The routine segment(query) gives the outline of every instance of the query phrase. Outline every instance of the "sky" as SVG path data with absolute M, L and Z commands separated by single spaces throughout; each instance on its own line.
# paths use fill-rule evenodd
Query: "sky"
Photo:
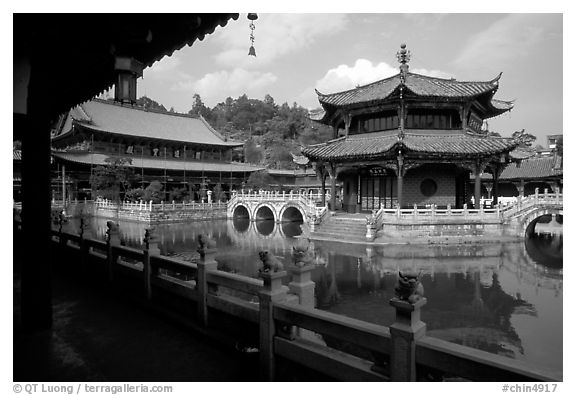
M 489 120 L 489 129 L 505 136 L 522 129 L 537 136 L 537 143 L 546 145 L 545 135 L 563 133 L 563 14 L 489 14 L 466 13 L 462 14 L 318 13 L 303 14 L 273 13 L 258 13 L 254 32 L 256 57 L 248 56 L 250 29 L 246 14 L 242 13 L 236 21 L 232 20 L 204 39 L 182 49 L 147 68 L 138 83 L 138 96 L 145 95 L 178 112 L 186 112 L 191 108 L 193 94 L 198 93 L 209 108 L 229 97 L 236 98 L 245 93 L 251 98 L 262 99 L 269 93 L 277 104 L 294 103 L 312 109 L 319 106 L 315 89 L 323 93 L 332 93 L 379 80 L 398 73 L 396 54 L 403 42 L 411 52 L 410 72 L 463 81 L 488 81 L 503 73 L 495 98 L 515 101 L 513 111 Z

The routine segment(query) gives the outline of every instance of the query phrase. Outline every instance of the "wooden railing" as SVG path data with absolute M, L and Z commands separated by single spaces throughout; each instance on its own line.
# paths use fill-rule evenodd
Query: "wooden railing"
M 67 261 L 86 268 L 90 274 L 98 268 L 106 273 L 109 282 L 127 281 L 131 278 L 139 284 L 145 299 L 153 301 L 159 292 L 166 292 L 196 304 L 197 322 L 206 327 L 213 311 L 220 311 L 258 325 L 260 369 L 263 378 L 274 379 L 277 357 L 283 357 L 340 380 L 357 381 L 379 380 L 408 381 L 417 380 L 421 372 L 427 369 L 446 375 L 481 381 L 562 381 L 562 374 L 545 370 L 520 361 L 425 336 L 426 325 L 420 321 L 420 310 L 427 303 L 424 298 L 412 304 L 395 298 L 389 302 L 396 310 L 396 320 L 389 328 L 319 310 L 314 308 L 314 283 L 310 280 L 314 265 L 294 264 L 288 266 L 292 281 L 285 287 L 288 272 L 261 272 L 258 279 L 218 270 L 213 250 L 201 250 L 198 257 L 192 263 L 161 255 L 153 232 L 148 229 L 143 250 L 121 246 L 118 227 L 110 221 L 106 242 L 84 237 L 83 229 L 78 236 L 58 229 L 52 232 L 57 262 Z M 330 347 L 320 340 L 318 334 L 337 343 L 349 344 L 348 352 Z

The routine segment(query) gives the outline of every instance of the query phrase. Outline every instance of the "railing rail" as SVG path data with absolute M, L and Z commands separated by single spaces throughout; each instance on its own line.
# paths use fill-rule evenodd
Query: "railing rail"
M 155 299 L 160 290 L 196 302 L 198 322 L 206 327 L 211 310 L 218 310 L 258 324 L 260 328 L 260 364 L 264 377 L 274 378 L 274 362 L 277 356 L 288 358 L 337 378 L 348 380 L 415 380 L 417 370 L 427 367 L 448 374 L 474 380 L 562 381 L 561 374 L 538 368 L 526 363 L 425 336 L 425 326 L 420 320 L 420 309 L 425 303 L 425 299 L 412 305 L 392 299 L 390 303 L 396 308 L 396 322 L 389 327 L 377 325 L 319 310 L 314 308 L 314 284 L 311 280 L 312 266 L 290 266 L 292 280 L 288 287 L 283 285 L 287 272 L 263 272 L 258 279 L 218 270 L 213 251 L 201 254 L 195 262 L 186 262 L 173 257 L 162 257 L 152 230 L 147 230 L 144 250 L 121 246 L 118 227 L 110 223 L 106 242 L 62 231 L 52 231 L 58 261 L 65 261 L 66 254 L 77 254 L 68 260 L 71 264 L 81 264 L 84 269 L 102 267 L 107 269 L 108 281 L 124 287 L 119 281 L 140 281 L 147 299 Z M 363 358 L 341 350 L 335 350 L 318 341 L 318 337 L 314 332 L 338 341 L 355 345 L 373 357 Z M 224 289 L 230 289 L 257 298 L 258 302 L 237 296 Z M 406 313 L 410 316 L 410 323 L 406 324 Z M 126 265 L 123 259 L 133 260 Z

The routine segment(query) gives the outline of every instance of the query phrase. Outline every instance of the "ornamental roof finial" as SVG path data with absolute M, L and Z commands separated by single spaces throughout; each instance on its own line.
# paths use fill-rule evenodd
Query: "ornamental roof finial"
M 408 71 L 409 66 L 408 65 L 408 61 L 409 63 L 411 57 L 411 53 L 410 51 L 406 49 L 406 44 L 402 43 L 400 47 L 401 47 L 400 51 L 398 51 L 396 55 L 399 63 L 400 63 L 400 68 L 401 74 L 405 76 L 405 75 Z

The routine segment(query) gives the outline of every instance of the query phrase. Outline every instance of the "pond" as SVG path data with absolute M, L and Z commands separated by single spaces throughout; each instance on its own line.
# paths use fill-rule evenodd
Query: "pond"
M 539 366 L 561 371 L 563 350 L 562 337 L 563 284 L 562 233 L 539 232 L 519 242 L 449 245 L 398 245 L 376 246 L 323 241 L 312 241 L 317 266 L 313 273 L 317 308 L 383 325 L 390 325 L 394 318 L 394 311 L 390 305 L 399 270 L 421 272 L 427 302 L 422 311 L 422 319 L 427 325 L 427 335 L 516 359 L 528 361 Z M 258 252 L 264 250 L 270 251 L 286 263 L 290 262 L 292 247 L 303 242 L 299 237 L 301 231 L 299 223 L 276 224 L 271 221 L 251 222 L 239 219 L 208 221 L 186 224 L 156 225 L 161 254 L 189 260 L 196 255 L 196 236 L 204 233 L 217 241 L 217 258 L 219 269 L 256 277 L 259 267 Z M 120 222 L 123 244 L 139 248 L 143 247 L 143 235 L 147 225 L 129 222 Z M 89 230 L 96 238 L 105 239 L 106 219 L 91 218 Z M 66 225 L 69 230 L 76 228 L 77 224 L 73 221 Z

